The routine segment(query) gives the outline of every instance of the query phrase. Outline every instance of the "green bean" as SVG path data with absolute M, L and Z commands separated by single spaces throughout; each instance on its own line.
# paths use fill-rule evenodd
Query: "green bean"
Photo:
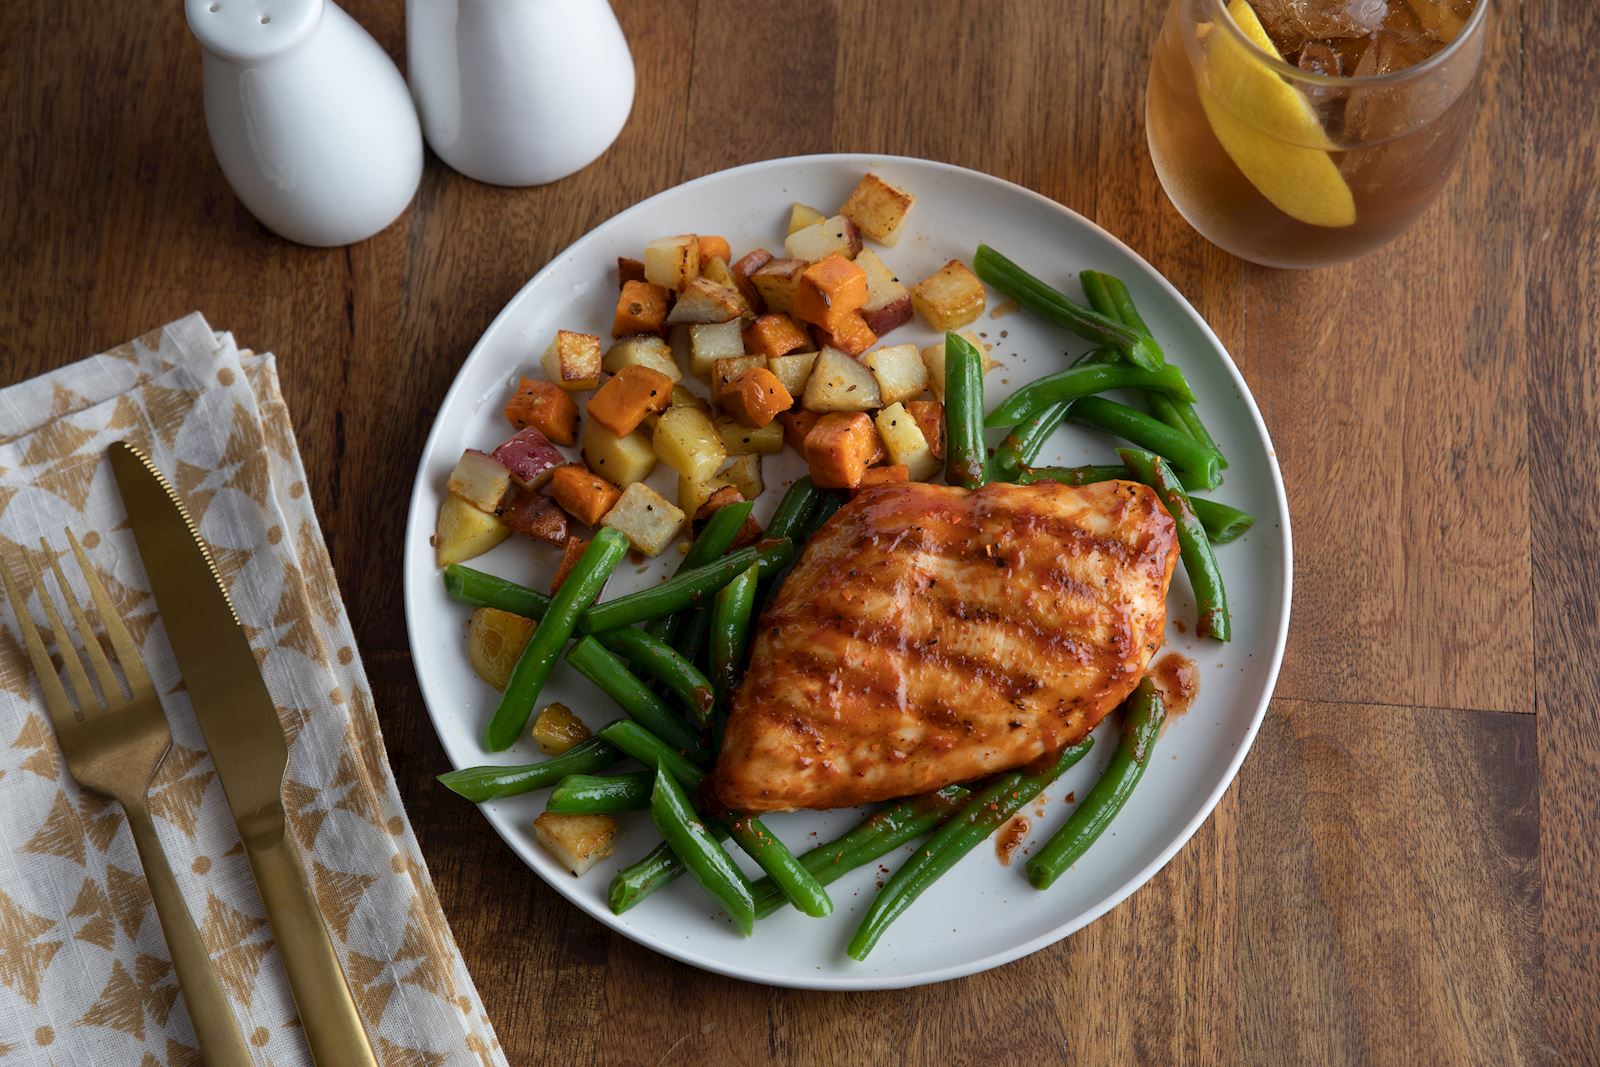
M 1087 397 L 1113 389 L 1130 388 L 1192 396 L 1186 380 L 1176 365 L 1164 365 L 1153 372 L 1124 362 L 1080 364 L 1036 380 L 1020 388 L 990 414 L 984 423 L 989 427 L 1012 426 L 1027 419 L 1050 404 Z
M 679 574 L 665 582 L 593 606 L 583 615 L 582 628 L 590 633 L 613 629 L 656 618 L 694 605 L 723 586 L 754 563 L 759 563 L 762 575 L 773 573 L 788 563 L 794 556 L 794 543 L 787 539 L 767 539 L 730 553 L 716 561 Z
M 654 778 L 652 771 L 636 771 L 607 776 L 572 774 L 561 779 L 552 790 L 546 804 L 546 812 L 596 814 L 643 809 L 647 807 Z
M 821 500 L 821 492 L 815 488 L 810 477 L 806 475 L 794 480 L 781 499 L 765 532 L 768 537 L 783 537 L 794 538 L 805 526 L 808 519 Z
M 1122 357 L 1120 353 L 1113 349 L 1096 348 L 1084 353 L 1072 361 L 1069 367 L 1110 364 L 1122 361 Z
M 666 842 L 696 880 L 722 907 L 742 934 L 749 937 L 754 927 L 753 901 L 749 882 L 723 847 L 696 815 L 686 795 L 667 769 L 658 769 L 649 809 L 652 817 Z
M 1197 635 L 1228 641 L 1231 635 L 1231 625 L 1223 580 L 1204 528 L 1196 515 L 1192 502 L 1171 469 L 1161 457 L 1133 449 L 1120 449 L 1119 454 L 1135 478 L 1154 489 L 1175 521 L 1181 559 L 1195 594 L 1198 617 L 1195 629 Z
M 821 490 L 819 494 L 819 499 L 806 523 L 800 539 L 802 543 L 810 539 L 843 505 L 847 500 L 845 494 L 836 490 Z
M 632 627 L 623 627 L 595 634 L 594 639 L 611 651 L 620 655 L 675 694 L 689 710 L 696 721 L 703 724 L 708 720 L 715 699 L 710 682 L 702 672 L 669 645 L 644 630 Z
M 550 608 L 552 598 L 537 591 L 481 571 L 458 564 L 451 564 L 444 569 L 444 581 L 447 593 L 454 599 L 480 607 L 489 607 L 537 620 L 543 618 Z
M 980 244 L 974 256 L 973 269 L 980 279 L 1016 300 L 1024 307 L 1052 323 L 1100 345 L 1113 348 L 1126 354 L 1132 362 L 1147 369 L 1159 367 L 1164 360 L 1160 347 L 1152 338 L 1142 335 L 1122 323 L 1077 303 L 1030 274 L 987 245 Z
M 622 659 L 604 647 L 592 635 L 575 642 L 566 658 L 579 672 L 614 699 L 633 720 L 679 751 L 691 751 L 698 748 L 700 740 L 695 730 L 630 671 Z
M 1256 521 L 1254 516 L 1237 508 L 1216 501 L 1190 496 L 1189 500 L 1205 531 L 1206 536 L 1211 544 L 1225 544 L 1237 539 L 1250 529 Z
M 662 842 L 639 860 L 617 872 L 608 887 L 608 903 L 614 914 L 621 914 L 658 889 L 668 884 L 684 873 L 684 866 L 666 843 Z M 724 840 L 728 835 L 727 827 L 712 824 L 708 827 L 719 840 Z
M 1199 443 L 1216 451 L 1220 469 L 1227 469 L 1229 464 L 1227 459 L 1200 418 L 1193 404 L 1185 401 L 1172 400 L 1168 403 L 1172 411 L 1182 423 L 1191 436 Z
M 987 465 L 984 438 L 982 356 L 973 345 L 954 331 L 947 331 L 945 341 L 946 480 L 950 484 L 975 490 L 987 481 Z
M 1121 739 L 1102 775 L 1073 812 L 1068 820 L 1028 862 L 1025 869 L 1028 880 L 1038 889 L 1046 889 L 1089 848 L 1121 810 L 1142 775 L 1165 716 L 1164 706 L 1151 680 L 1144 678 L 1125 704 Z
M 727 825 L 733 838 L 745 853 L 753 859 L 785 898 L 804 914 L 820 918 L 831 914 L 833 906 L 830 898 L 817 876 L 797 859 L 784 843 L 767 829 L 759 819 L 746 815 L 728 813 L 722 821 Z
M 1038 455 L 1048 437 L 1063 420 L 1070 406 L 1069 400 L 1042 407 L 1030 418 L 1013 428 L 1000 444 L 991 462 L 992 473 L 995 480 L 1015 482 Z
M 716 692 L 717 704 L 716 720 L 719 730 L 725 720 L 738 684 L 749 634 L 757 579 L 757 568 L 752 566 L 721 589 L 717 594 L 711 616 L 710 639 L 711 674 Z
M 1112 480 L 1127 478 L 1129 474 L 1125 464 L 1108 465 L 1089 465 L 1071 468 L 1055 467 L 1033 467 L 1023 472 L 1018 479 L 1019 484 L 1028 484 L 1048 480 L 1071 486 L 1080 486 Z
M 1090 750 L 1093 738 L 1087 739 L 1062 751 L 1045 770 L 1015 770 L 1004 774 L 972 798 L 896 871 L 875 898 L 849 944 L 847 953 L 856 960 L 864 960 L 889 926 L 917 897 Z
M 711 614 L 709 606 L 701 606 L 688 613 L 689 619 L 676 647 L 680 655 L 698 668 L 703 664 L 707 666 L 705 653 L 710 632 Z
M 527 793 L 553 785 L 569 775 L 590 773 L 610 766 L 619 759 L 619 750 L 602 738 L 596 737 L 584 741 L 558 756 L 534 764 L 499 766 L 482 766 L 458 769 L 438 776 L 436 780 L 459 795 L 476 803 Z
M 1118 278 L 1112 275 L 1097 271 L 1092 272 L 1107 295 L 1114 312 L 1101 309 L 1097 303 L 1096 308 L 1111 317 L 1117 318 L 1125 325 L 1145 336 L 1154 336 L 1140 315 L 1125 284 Z
M 969 793 L 969 789 L 953 784 L 933 793 L 897 801 L 875 812 L 840 837 L 815 847 L 797 858 L 798 862 L 825 887 L 847 873 L 876 860 L 906 843 L 931 831 L 950 817 Z M 752 884 L 757 919 L 763 918 L 789 903 L 783 891 L 769 876 Z
M 1121 404 L 1098 397 L 1086 397 L 1075 402 L 1068 416 L 1070 420 L 1109 432 L 1145 449 L 1159 454 L 1180 467 L 1184 487 L 1191 488 L 1212 488 L 1220 483 L 1217 452 L 1197 443 L 1190 437 L 1141 412 Z
M 518 659 L 485 732 L 483 745 L 490 751 L 503 751 L 516 741 L 525 727 L 541 690 L 552 670 L 557 656 L 572 634 L 578 619 L 595 599 L 609 576 L 627 552 L 629 541 L 619 532 L 607 526 L 598 530 L 561 587 Z
M 683 754 L 673 748 L 666 742 L 639 724 L 629 720 L 616 720 L 601 728 L 595 735 L 626 755 L 651 768 L 666 768 L 676 779 L 691 789 L 698 788 L 707 773 Z
M 728 551 L 753 510 L 754 502 L 740 502 L 720 508 L 713 513 L 680 562 L 674 574 L 680 574 L 718 559 Z M 676 612 L 650 621 L 644 628 L 653 636 L 670 646 L 675 643 L 688 619 L 685 612 Z

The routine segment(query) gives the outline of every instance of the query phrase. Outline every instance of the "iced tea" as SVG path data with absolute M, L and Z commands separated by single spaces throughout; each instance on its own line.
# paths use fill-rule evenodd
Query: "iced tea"
M 1314 267 L 1347 260 L 1389 241 L 1407 227 L 1434 199 L 1462 148 L 1475 110 L 1488 0 L 1174 0 L 1156 45 L 1148 91 L 1147 130 L 1154 166 L 1174 206 L 1210 241 L 1243 258 L 1276 267 Z

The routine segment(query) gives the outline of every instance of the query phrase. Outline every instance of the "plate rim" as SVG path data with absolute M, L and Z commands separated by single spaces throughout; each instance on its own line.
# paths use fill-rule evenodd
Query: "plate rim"
M 1021 184 L 975 169 L 928 158 L 880 153 L 840 152 L 770 158 L 721 169 L 672 185 L 611 214 L 568 243 L 517 289 L 478 336 L 441 400 L 419 456 L 405 523 L 402 586 L 408 646 L 413 658 L 420 644 L 411 577 L 413 554 L 422 551 L 415 531 L 427 486 L 426 469 L 444 425 L 442 416 L 465 386 L 468 369 L 484 352 L 486 344 L 535 286 L 572 257 L 574 248 L 617 219 L 687 189 L 738 175 L 779 169 L 850 164 L 926 167 L 966 180 L 974 180 L 1023 197 L 1092 229 L 1140 264 L 1213 345 L 1264 446 L 1283 544 L 1279 578 L 1283 587 L 1281 620 L 1273 639 L 1263 694 L 1221 779 L 1188 822 L 1158 855 L 1094 906 L 1028 941 L 958 964 L 900 975 L 772 975 L 717 960 L 635 928 L 577 891 L 577 884 L 548 878 L 524 856 L 523 840 L 512 836 L 502 821 L 476 804 L 480 814 L 534 875 L 598 922 L 642 946 L 678 962 L 727 977 L 773 987 L 845 992 L 902 989 L 954 980 L 991 970 L 1046 949 L 1100 918 L 1154 878 L 1209 819 L 1250 753 L 1275 694 L 1286 646 L 1293 605 L 1293 541 L 1287 494 L 1272 438 L 1252 392 L 1229 351 L 1201 315 L 1169 279 L 1120 238 L 1077 211 Z M 421 671 L 416 672 L 418 689 L 434 732 L 452 767 L 456 766 L 435 715 Z

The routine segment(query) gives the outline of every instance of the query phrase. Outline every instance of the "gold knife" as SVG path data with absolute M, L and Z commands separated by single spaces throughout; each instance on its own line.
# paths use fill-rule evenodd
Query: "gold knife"
M 107 451 L 160 614 L 254 873 L 314 1061 L 321 1067 L 373 1067 L 377 1064 L 302 864 L 287 830 L 281 789 L 287 761 L 287 747 L 275 706 L 208 550 L 167 481 L 142 453 L 125 442 L 116 442 Z

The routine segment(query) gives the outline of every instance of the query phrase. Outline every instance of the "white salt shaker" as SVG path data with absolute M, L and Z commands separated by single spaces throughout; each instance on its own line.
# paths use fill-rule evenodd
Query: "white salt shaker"
M 268 228 L 291 241 L 314 246 L 337 246 L 364 240 L 392 223 L 410 202 L 420 181 L 423 155 L 419 124 L 403 78 L 376 40 L 331 0 L 185 0 L 187 24 L 204 48 L 204 100 L 208 131 L 219 164 L 242 204 Z
M 583 168 L 607 149 L 625 124 L 635 92 L 635 71 L 627 43 L 608 0 L 407 0 L 408 73 L 428 144 L 451 168 L 480 181 L 506 187 L 549 183 Z

